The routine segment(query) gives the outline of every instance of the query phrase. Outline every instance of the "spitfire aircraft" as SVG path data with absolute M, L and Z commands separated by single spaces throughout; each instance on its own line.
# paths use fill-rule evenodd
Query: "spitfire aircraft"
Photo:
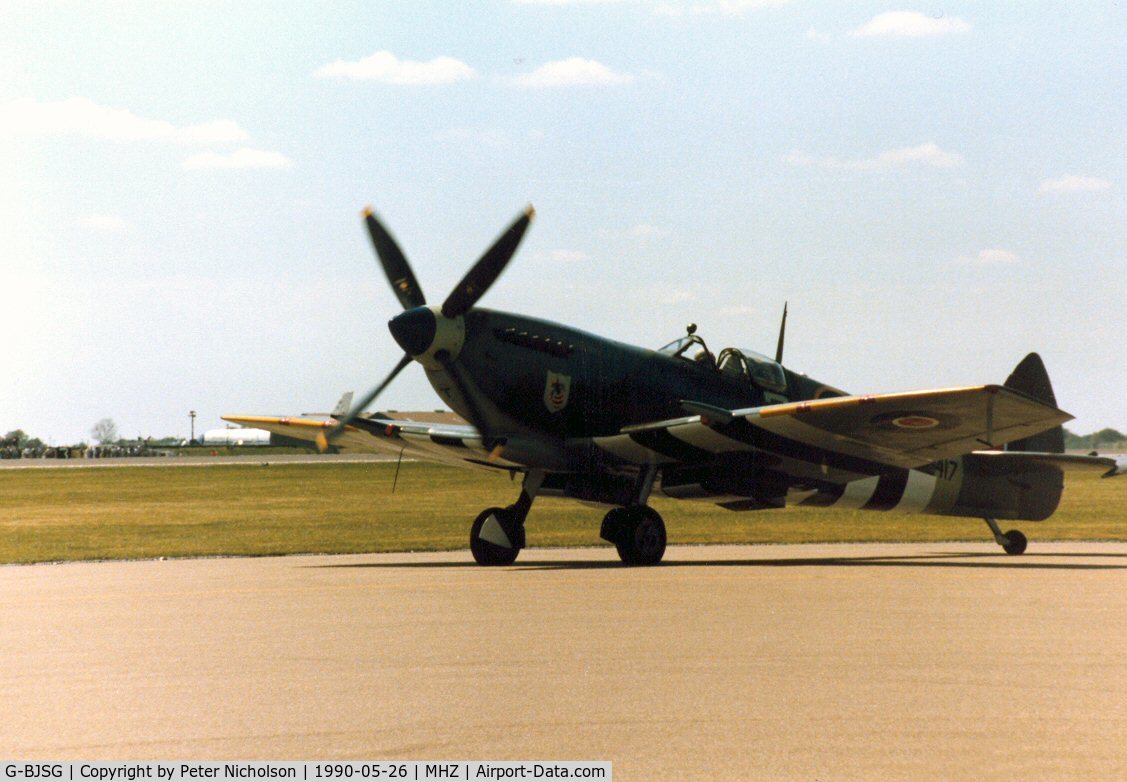
M 1058 409 L 1045 367 L 1036 352 L 1025 356 L 1003 384 L 854 396 L 782 366 L 786 309 L 773 358 L 742 348 L 711 349 L 691 325 L 685 335 L 657 350 L 631 346 L 550 321 L 475 306 L 511 260 L 535 212 L 530 206 L 490 247 L 440 305 L 430 305 L 398 244 L 370 208 L 363 213 L 378 259 L 404 311 L 389 321 L 390 334 L 405 353 L 387 377 L 348 413 L 342 406 L 328 419 L 225 416 L 227 420 L 351 451 L 384 452 L 523 476 L 521 492 L 511 505 L 484 509 L 471 524 L 470 549 L 479 565 L 512 564 L 526 543 L 525 523 L 536 496 L 561 495 L 607 509 L 599 532 L 629 565 L 653 565 L 662 559 L 667 542 L 664 520 L 648 503 L 655 490 L 671 498 L 709 502 L 729 511 L 761 511 L 792 505 L 902 511 L 982 518 L 1007 554 L 1023 554 L 1028 540 L 1018 529 L 1002 533 L 996 520 L 1042 521 L 1053 513 L 1061 496 L 1064 470 L 1101 470 L 1108 476 L 1127 473 L 1127 458 L 1065 455 L 1062 424 L 1073 417 Z M 419 363 L 438 396 L 469 424 L 425 423 L 361 414 L 406 366 Z

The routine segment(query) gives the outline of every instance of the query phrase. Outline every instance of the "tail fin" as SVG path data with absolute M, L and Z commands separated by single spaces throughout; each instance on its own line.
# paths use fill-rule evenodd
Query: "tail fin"
M 1029 353 L 1017 366 L 1006 380 L 1004 386 L 1023 393 L 1040 401 L 1056 406 L 1056 402 L 1049 377 L 1041 358 L 1037 353 Z M 1063 453 L 1065 449 L 1063 428 L 1058 426 L 1051 429 L 1021 440 L 1011 442 L 1005 447 L 1008 451 L 1055 453 Z
M 350 411 L 354 392 L 350 391 L 344 393 L 330 415 L 335 418 L 340 418 L 346 415 Z
M 971 515 L 1002 519 L 1021 519 L 1038 521 L 1048 518 L 1058 506 L 1063 486 L 1062 464 L 1050 456 L 1064 452 L 1063 428 L 1059 426 L 1007 444 L 1004 453 L 974 453 L 964 456 L 964 477 L 957 504 L 949 512 L 953 515 Z M 1017 366 L 1003 384 L 1008 388 L 1056 408 L 1056 401 L 1047 372 L 1039 355 L 1031 352 Z

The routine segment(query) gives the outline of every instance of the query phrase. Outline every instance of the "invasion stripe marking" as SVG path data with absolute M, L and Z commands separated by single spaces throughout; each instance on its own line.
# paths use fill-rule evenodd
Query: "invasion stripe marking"
M 614 435 L 603 437 L 596 437 L 592 440 L 602 449 L 623 460 L 635 464 L 655 464 L 674 461 L 656 452 L 637 443 L 627 435 Z
M 711 452 L 688 444 L 672 436 L 665 430 L 655 430 L 630 434 L 629 437 L 635 442 L 649 449 L 668 456 L 679 462 L 692 463 L 708 461 L 715 455 Z
M 430 435 L 411 432 L 402 432 L 401 436 L 412 451 L 423 453 L 441 461 L 445 461 L 457 464 L 464 458 L 464 449 L 460 448 L 444 446 L 434 442 Z
M 862 480 L 850 482 L 846 487 L 839 502 L 834 507 L 861 509 L 869 502 L 877 488 L 879 479 L 876 475 Z
M 906 456 L 905 452 L 897 448 L 880 446 L 874 443 L 861 441 L 818 427 L 794 418 L 759 418 L 751 420 L 756 425 L 780 435 L 862 459 L 879 458 L 883 455 L 896 459 L 899 466 Z M 925 460 L 919 458 L 917 466 L 921 466 Z
M 882 474 L 879 478 L 875 491 L 869 501 L 862 506 L 861 510 L 880 511 L 890 510 L 897 505 L 904 493 L 908 480 L 908 470 L 895 470 Z
M 723 433 L 767 451 L 817 465 L 821 464 L 861 476 L 877 475 L 888 471 L 889 465 L 883 464 L 825 449 L 779 435 L 757 426 L 745 419 L 739 418 L 722 428 Z
M 909 470 L 907 483 L 901 501 L 895 506 L 894 510 L 904 512 L 921 512 L 928 506 L 934 494 L 937 484 L 937 478 L 933 475 L 915 470 Z
M 714 454 L 739 451 L 749 451 L 754 449 L 747 444 L 726 436 L 706 425 L 698 423 L 675 425 L 668 429 L 669 434 L 691 445 L 708 451 Z
M 805 507 L 826 507 L 835 506 L 843 495 L 847 488 L 848 485 L 829 485 L 824 487 L 820 487 L 815 493 L 803 499 L 798 503 Z

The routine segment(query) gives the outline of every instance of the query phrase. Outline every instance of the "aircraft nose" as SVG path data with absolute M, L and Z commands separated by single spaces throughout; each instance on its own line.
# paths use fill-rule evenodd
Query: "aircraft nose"
M 405 352 L 413 356 L 417 356 L 426 352 L 431 346 L 435 338 L 437 327 L 436 317 L 430 309 L 425 307 L 416 307 L 400 314 L 388 322 L 389 330 L 395 340 Z

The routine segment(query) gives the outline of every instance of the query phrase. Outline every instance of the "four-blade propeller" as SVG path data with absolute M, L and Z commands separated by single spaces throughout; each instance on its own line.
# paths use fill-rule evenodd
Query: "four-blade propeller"
M 475 263 L 442 304 L 441 315 L 449 320 L 467 313 L 495 282 L 512 258 L 535 213 L 531 204 Z M 426 298 L 405 256 L 393 237 L 369 207 L 363 214 L 371 240 L 381 265 L 394 293 L 405 311 L 426 306 Z M 411 352 L 406 352 L 388 376 L 331 428 L 321 434 L 317 442 L 322 451 L 366 409 L 413 359 Z M 481 430 L 481 417 L 454 359 L 441 351 L 435 357 L 451 377 L 468 405 L 471 422 Z

